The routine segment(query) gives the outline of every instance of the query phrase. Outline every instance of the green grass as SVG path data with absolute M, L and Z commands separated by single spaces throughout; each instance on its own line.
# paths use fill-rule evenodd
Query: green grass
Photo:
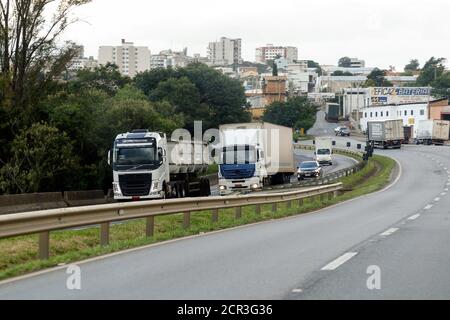
M 52 232 L 50 242 L 51 258 L 46 261 L 37 260 L 38 244 L 38 235 L 25 236 L 0 240 L 0 280 L 63 264 L 67 264 L 93 257 L 168 240 L 267 220 L 281 218 L 311 212 L 346 200 L 382 189 L 390 180 L 391 173 L 395 166 L 395 161 L 381 156 L 374 156 L 362 170 L 351 176 L 342 179 L 346 192 L 339 196 L 330 200 L 308 199 L 300 208 L 298 201 L 294 201 L 292 207 L 288 208 L 285 204 L 279 204 L 277 213 L 272 213 L 270 204 L 263 206 L 261 214 L 257 215 L 253 207 L 243 207 L 241 219 L 235 219 L 235 211 L 231 209 L 221 209 L 218 223 L 211 223 L 211 212 L 193 212 L 191 216 L 191 227 L 187 229 L 182 228 L 183 216 L 180 214 L 155 218 L 155 236 L 151 238 L 145 238 L 145 220 L 135 220 L 123 224 L 111 226 L 110 237 L 110 245 L 102 248 L 99 243 L 99 228 L 91 228 L 77 231 L 71 230 Z

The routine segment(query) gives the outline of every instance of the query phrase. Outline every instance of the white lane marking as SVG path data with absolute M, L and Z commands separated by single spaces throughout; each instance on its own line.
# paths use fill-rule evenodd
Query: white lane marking
M 379 235 L 384 236 L 388 236 L 398 231 L 400 229 L 398 228 L 392 228 L 388 230 L 381 234 Z
M 434 206 L 430 204 L 428 205 L 423 209 L 428 210 L 432 208 Z
M 446 192 L 442 192 L 441 195 L 442 196 L 448 195 L 447 194 Z
M 437 202 L 441 200 L 438 196 L 437 198 L 434 199 L 435 202 Z
M 420 214 L 415 214 L 417 215 L 414 215 L 407 219 L 410 220 L 415 220 L 420 217 Z
M 449 188 L 445 188 L 444 191 L 449 191 Z
M 335 270 L 349 260 L 358 254 L 357 252 L 348 252 L 350 253 L 346 253 L 333 261 L 321 269 L 321 270 L 326 271 L 330 271 Z
M 292 290 L 292 293 L 301 293 L 304 291 L 301 289 L 296 289 Z

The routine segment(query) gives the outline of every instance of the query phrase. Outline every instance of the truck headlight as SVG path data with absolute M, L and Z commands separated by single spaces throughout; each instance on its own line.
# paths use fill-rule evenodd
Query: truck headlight
M 221 185 L 220 187 L 219 185 L 219 190 L 222 191 L 226 190 L 226 186 Z
M 113 190 L 114 194 L 119 194 L 119 195 L 121 194 L 121 190 L 119 184 L 117 183 L 113 183 Z
M 254 184 L 250 187 L 253 189 L 258 189 L 259 187 L 259 185 L 255 183 L 256 184 Z

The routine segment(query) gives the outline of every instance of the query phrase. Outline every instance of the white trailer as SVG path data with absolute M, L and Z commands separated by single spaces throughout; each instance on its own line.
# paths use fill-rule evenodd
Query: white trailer
M 204 159 L 206 145 L 202 143 L 175 141 L 168 141 L 165 134 L 143 130 L 134 130 L 134 131 L 118 135 L 114 142 L 114 148 L 109 152 L 108 161 L 113 169 L 113 184 L 114 200 L 137 200 L 171 198 L 182 198 L 188 196 L 210 196 L 209 180 L 198 175 L 207 171 L 208 165 Z
M 291 128 L 276 125 L 269 123 L 243 123 L 239 124 L 229 124 L 220 126 L 221 139 L 219 157 L 219 187 L 221 195 L 229 194 L 234 191 L 253 190 L 259 189 L 266 185 L 287 182 L 295 172 L 295 166 L 293 144 L 293 132 Z
M 395 148 L 400 149 L 404 140 L 405 136 L 404 135 L 403 120 L 384 120 L 380 121 L 371 121 L 367 123 L 368 127 L 368 140 L 373 146 L 385 149 L 390 148 Z
M 419 121 L 416 140 L 416 144 L 426 144 L 430 145 L 432 144 L 439 145 L 443 145 L 445 141 L 449 141 L 450 131 L 450 121 L 444 120 L 423 120 Z

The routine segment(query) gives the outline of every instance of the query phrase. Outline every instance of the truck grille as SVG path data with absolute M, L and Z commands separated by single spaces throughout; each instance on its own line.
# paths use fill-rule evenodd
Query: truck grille
M 243 179 L 247 179 L 253 177 L 255 173 L 255 165 L 251 164 L 249 165 L 221 165 L 221 168 L 220 168 L 222 176 L 226 179 L 235 180 Z
M 152 174 L 128 174 L 126 175 L 119 175 L 119 184 L 122 192 L 124 196 L 144 196 L 149 195 L 152 182 Z

